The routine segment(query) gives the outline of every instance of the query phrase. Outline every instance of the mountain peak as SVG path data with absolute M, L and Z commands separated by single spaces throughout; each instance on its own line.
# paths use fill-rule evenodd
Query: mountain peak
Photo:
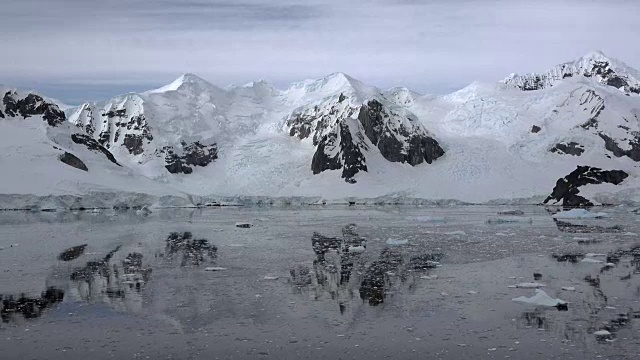
M 568 62 L 557 65 L 543 73 L 533 73 L 524 75 L 512 74 L 501 82 L 507 85 L 512 86 L 524 91 L 537 90 L 548 88 L 565 79 L 576 77 L 590 80 L 600 84 L 614 87 L 626 93 L 631 93 L 640 94 L 640 74 L 634 69 L 620 61 L 608 57 L 601 51 L 593 51 L 581 57 Z
M 184 73 L 175 80 L 169 84 L 154 90 L 149 91 L 149 93 L 162 93 L 172 91 L 176 91 L 188 89 L 194 91 L 212 90 L 210 89 L 220 90 L 212 84 L 200 77 L 192 73 Z

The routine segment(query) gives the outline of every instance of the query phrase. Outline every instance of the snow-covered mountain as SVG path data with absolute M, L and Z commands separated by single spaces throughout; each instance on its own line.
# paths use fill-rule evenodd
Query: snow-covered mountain
M 501 201 L 540 202 L 550 195 L 560 180 L 580 177 L 570 175 L 580 166 L 581 174 L 604 174 L 599 181 L 581 180 L 570 186 L 573 199 L 590 199 L 593 203 L 640 202 L 637 163 L 640 159 L 640 77 L 636 70 L 597 51 L 539 74 L 514 75 L 493 84 L 474 83 L 454 93 L 442 96 L 424 96 L 402 87 L 384 91 L 341 73 L 295 83 L 285 90 L 278 90 L 262 80 L 241 86 L 218 87 L 194 75 L 185 73 L 169 85 L 142 93 L 130 93 L 105 101 L 85 104 L 62 111 L 54 102 L 34 93 L 20 93 L 4 87 L 0 118 L 4 148 L 0 160 L 14 175 L 1 174 L 4 194 L 83 193 L 96 190 L 136 192 L 161 196 L 208 196 L 216 195 L 285 197 L 304 196 L 331 199 L 389 197 L 397 198 L 450 199 L 472 202 Z M 23 184 L 19 179 L 34 174 L 24 168 L 36 169 L 47 176 Z M 608 181 L 606 170 L 619 170 L 628 176 L 616 176 L 616 181 Z M 68 185 L 77 180 L 77 190 Z

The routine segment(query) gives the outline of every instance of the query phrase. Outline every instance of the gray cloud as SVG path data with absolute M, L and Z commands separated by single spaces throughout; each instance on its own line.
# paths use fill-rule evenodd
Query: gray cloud
M 82 97 L 81 87 L 105 89 L 99 94 L 119 91 L 130 85 L 134 91 L 142 86 L 154 87 L 169 81 L 183 72 L 194 72 L 217 84 L 242 83 L 262 77 L 282 87 L 292 81 L 342 70 L 365 82 L 383 87 L 405 85 L 422 92 L 445 92 L 476 80 L 496 81 L 513 72 L 541 71 L 553 65 L 598 49 L 640 68 L 640 49 L 633 43 L 640 34 L 640 28 L 635 24 L 640 5 L 637 1 L 605 0 L 526 1 L 522 0 L 350 0 L 239 0 L 175 0 L 21 0 L 4 4 L 0 17 L 0 82 L 20 86 L 42 84 L 55 92 L 56 84 L 65 89 L 63 98 Z

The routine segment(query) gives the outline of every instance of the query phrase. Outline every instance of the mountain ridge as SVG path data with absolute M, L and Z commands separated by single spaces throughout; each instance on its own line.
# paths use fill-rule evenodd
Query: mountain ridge
M 363 83 L 343 73 L 333 73 L 324 77 L 295 83 L 281 91 L 264 81 L 221 88 L 193 74 L 185 73 L 166 86 L 139 93 L 130 93 L 99 102 L 86 103 L 64 112 L 65 120 L 72 126 L 63 132 L 82 134 L 93 149 L 103 149 L 113 156 L 130 178 L 166 187 L 169 193 L 270 196 L 378 197 L 396 193 L 419 198 L 480 202 L 503 198 L 546 198 L 557 179 L 564 177 L 578 166 L 626 171 L 630 176 L 620 184 L 587 185 L 579 191 L 590 199 L 617 199 L 615 193 L 640 189 L 636 167 L 640 157 L 640 97 L 632 90 L 635 70 L 610 61 L 604 67 L 604 54 L 592 53 L 576 61 L 560 64 L 540 84 L 548 84 L 535 89 L 523 89 L 520 82 L 473 83 L 454 93 L 441 96 L 422 95 L 402 87 L 383 90 Z M 89 155 L 75 149 L 60 132 L 46 140 L 71 154 L 63 157 L 73 164 Z M 614 76 L 624 78 L 630 90 L 615 86 Z M 20 124 L 15 116 L 0 120 L 14 128 Z M 124 180 L 114 180 L 114 190 L 128 190 Z M 71 166 L 57 159 L 58 151 L 47 156 L 62 166 Z M 558 80 L 552 76 L 569 70 L 573 75 Z M 97 165 L 92 163 L 86 165 L 89 178 Z M 24 188 L 10 184 L 5 191 Z M 22 172 L 15 162 L 11 171 Z

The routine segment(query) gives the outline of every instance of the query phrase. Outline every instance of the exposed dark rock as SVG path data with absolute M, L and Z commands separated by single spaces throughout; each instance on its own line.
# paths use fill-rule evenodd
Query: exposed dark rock
M 70 261 L 76 259 L 81 256 L 84 252 L 87 246 L 87 244 L 82 244 L 84 245 L 80 245 L 69 248 L 65 250 L 61 253 L 59 254 L 58 259 L 62 261 Z
M 342 177 L 349 183 L 355 183 L 354 176 L 360 171 L 368 171 L 364 154 L 369 149 L 366 141 L 367 137 L 387 161 L 408 163 L 414 166 L 423 162 L 431 163 L 445 153 L 437 141 L 428 135 L 417 120 L 395 112 L 377 100 L 371 100 L 361 106 L 355 107 L 344 103 L 345 98 L 343 93 L 336 102 L 314 107 L 303 112 L 295 113 L 289 116 L 287 123 L 290 129 L 289 134 L 303 140 L 313 135 L 313 143 L 316 147 L 311 166 L 313 174 L 318 174 L 323 171 L 342 169 Z M 353 119 L 357 113 L 358 124 L 353 123 Z
M 628 140 L 628 145 L 632 148 L 628 150 L 622 149 L 614 139 L 603 133 L 597 133 L 605 142 L 605 148 L 613 153 L 614 156 L 619 157 L 626 156 L 636 162 L 640 161 L 640 133 L 636 132 L 629 132 L 632 138 Z
M 0 118 L 5 118 L 5 117 L 4 113 L 0 110 Z
M 342 168 L 342 177 L 346 182 L 355 183 L 354 176 L 360 171 L 367 171 L 366 160 L 358 144 L 353 139 L 348 125 L 344 123 L 338 124 L 339 133 L 331 132 L 323 137 L 318 144 L 312 160 L 311 169 L 314 175 L 327 170 L 336 170 Z
M 345 99 L 346 101 L 346 97 L 342 92 L 339 96 L 339 98 L 338 102 L 340 103 L 344 101 Z
M 533 125 L 531 131 L 531 133 L 537 133 L 541 131 L 541 127 L 537 126 L 538 125 Z
M 64 112 L 58 108 L 58 106 L 54 104 L 46 102 L 41 96 L 31 93 L 22 99 L 18 99 L 18 93 L 9 91 L 3 96 L 3 103 L 5 106 L 5 111 L 8 116 L 14 117 L 19 115 L 25 119 L 32 116 L 42 115 L 44 120 L 51 126 L 56 126 L 62 124 L 66 119 Z
M 189 265 L 198 266 L 206 262 L 211 262 L 217 260 L 217 247 L 211 244 L 205 239 L 194 239 L 191 232 L 180 233 L 176 232 L 172 232 L 168 237 L 166 241 L 166 253 L 168 257 L 172 258 L 176 256 L 181 256 L 180 266 L 185 266 Z
M 177 154 L 172 147 L 165 147 L 158 152 L 160 153 L 164 153 L 165 159 L 165 168 L 171 173 L 175 174 L 180 173 L 189 174 L 193 172 L 192 166 L 198 166 L 205 167 L 218 158 L 217 148 L 217 144 L 204 145 L 197 141 L 196 142 L 189 144 L 182 142 L 182 156 Z
M 579 191 L 579 187 L 589 184 L 595 184 L 610 183 L 615 185 L 619 184 L 628 177 L 627 173 L 621 170 L 603 170 L 598 168 L 587 166 L 578 166 L 578 168 L 563 178 L 558 179 L 551 195 L 544 200 L 545 204 L 552 200 L 556 202 L 562 201 L 562 205 L 567 206 L 574 207 L 593 206 L 593 203 L 584 197 L 578 195 Z
M 436 140 L 430 137 L 425 134 L 417 133 L 415 129 L 408 129 L 401 125 L 397 129 L 389 126 L 390 118 L 393 116 L 397 117 L 397 114 L 393 114 L 378 101 L 374 99 L 361 107 L 358 118 L 364 129 L 365 134 L 373 144 L 377 146 L 384 158 L 389 161 L 396 162 L 408 163 L 413 166 L 418 165 L 424 161 L 431 163 L 438 158 L 444 155 L 444 151 Z M 408 149 L 404 148 L 406 144 L 398 140 L 398 137 L 408 140 Z
M 54 287 L 49 287 L 42 293 L 40 297 L 34 298 L 26 297 L 24 294 L 17 297 L 11 295 L 7 296 L 0 294 L 0 318 L 6 323 L 16 320 L 16 316 L 21 316 L 26 319 L 34 319 L 40 317 L 45 310 L 52 307 L 58 303 L 62 302 L 64 297 L 64 291 Z
M 251 228 L 252 226 L 252 224 L 248 223 L 236 223 L 235 226 L 239 228 Z
M 79 158 L 72 154 L 67 152 L 65 152 L 59 156 L 59 160 L 64 163 L 75 168 L 85 171 L 89 171 L 87 167 Z
M 130 154 L 137 155 L 144 153 L 143 146 L 143 136 L 134 134 L 127 134 L 124 136 L 123 145 L 126 147 Z
M 565 154 L 576 156 L 580 156 L 585 151 L 583 146 L 578 143 L 574 142 L 561 142 L 552 147 L 549 151 L 554 153 Z
M 85 134 L 72 134 L 71 137 L 73 142 L 77 144 L 81 144 L 85 146 L 90 150 L 100 152 L 106 156 L 108 160 L 117 165 L 121 166 L 110 152 L 97 141 L 91 137 Z

